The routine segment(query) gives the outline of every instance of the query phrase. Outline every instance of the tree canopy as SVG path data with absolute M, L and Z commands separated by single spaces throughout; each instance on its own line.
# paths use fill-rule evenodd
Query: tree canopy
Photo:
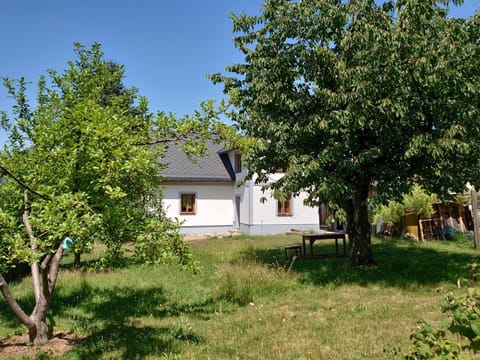
M 147 99 L 140 96 L 135 88 L 126 88 L 123 84 L 124 66 L 105 60 L 99 43 L 88 49 L 80 44 L 75 44 L 76 60 L 70 61 L 63 73 L 52 70 L 38 81 L 37 96 L 33 106 L 27 95 L 27 82 L 23 79 L 18 80 L 4 79 L 4 83 L 15 102 L 12 112 L 2 112 L 2 124 L 9 134 L 9 139 L 0 155 L 0 167 L 4 175 L 0 189 L 0 289 L 17 318 L 29 329 L 31 341 L 38 345 L 47 341 L 45 320 L 54 290 L 61 258 L 66 250 L 79 254 L 90 249 L 94 241 L 101 241 L 107 245 L 107 267 L 121 256 L 124 245 L 128 242 L 133 244 L 134 253 L 142 264 L 177 259 L 185 263 L 190 260 L 189 253 L 178 232 L 178 226 L 164 216 L 161 206 L 161 169 L 160 160 L 168 142 L 182 140 L 187 152 L 202 152 L 202 139 L 208 135 L 212 121 L 217 115 L 212 102 L 206 103 L 192 115 L 179 119 L 174 115 L 161 112 L 154 114 L 149 111 Z M 27 315 L 11 294 L 2 273 L 21 262 L 31 265 L 35 306 L 31 315 Z
M 328 0 L 265 0 L 260 16 L 232 15 L 235 46 L 244 54 L 244 62 L 226 67 L 228 73 L 212 75 L 213 82 L 222 82 L 232 104 L 237 110 L 232 117 L 246 134 L 257 140 L 248 159 L 251 172 L 258 174 L 258 181 L 280 192 L 308 191 L 310 203 L 331 202 L 347 211 L 351 264 L 369 265 L 374 263 L 370 240 L 367 197 L 374 186 L 380 199 L 384 200 L 408 192 L 415 182 L 440 195 L 462 189 L 467 181 L 478 185 L 479 118 L 480 18 L 478 13 L 470 19 L 459 19 L 448 16 L 448 1 L 422 0 L 387 1 L 379 4 L 373 0 L 348 1 Z M 268 174 L 279 168 L 287 169 L 284 177 L 276 183 L 268 183 Z

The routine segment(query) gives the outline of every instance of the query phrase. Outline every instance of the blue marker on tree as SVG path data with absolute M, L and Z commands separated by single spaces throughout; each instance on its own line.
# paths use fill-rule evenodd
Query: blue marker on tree
M 68 251 L 69 247 L 73 244 L 73 240 L 69 237 L 66 237 L 63 242 L 62 247 L 64 251 Z

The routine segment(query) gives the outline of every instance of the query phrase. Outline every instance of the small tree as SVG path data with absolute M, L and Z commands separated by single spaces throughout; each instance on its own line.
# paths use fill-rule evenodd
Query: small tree
M 232 15 L 235 46 L 245 55 L 244 62 L 227 67 L 228 75 L 212 75 L 213 82 L 222 82 L 233 106 L 238 110 L 232 117 L 246 134 L 257 139 L 248 159 L 251 174 L 256 173 L 258 182 L 283 193 L 308 191 L 310 203 L 333 202 L 347 212 L 351 264 L 356 265 L 372 265 L 374 261 L 370 242 L 371 228 L 369 221 L 367 199 L 372 185 L 376 186 L 379 196 L 384 200 L 409 191 L 414 183 L 419 183 L 431 192 L 442 194 L 461 189 L 468 180 L 473 184 L 478 184 L 480 78 L 479 13 L 467 20 L 448 17 L 448 1 L 423 0 L 386 1 L 381 4 L 373 0 L 348 1 L 326 0 L 265 0 L 260 16 Z M 268 174 L 279 168 L 287 169 L 285 176 L 276 183 L 267 182 Z
M 154 262 L 173 257 L 184 261 L 189 255 L 178 234 L 178 228 L 163 216 L 161 205 L 161 167 L 159 161 L 165 149 L 165 143 L 184 139 L 188 152 L 202 152 L 202 142 L 209 133 L 211 122 L 217 115 L 212 102 L 201 105 L 203 109 L 181 119 L 160 112 L 156 116 L 149 112 L 146 99 L 138 96 L 136 89 L 126 89 L 121 82 L 124 70 L 122 66 L 104 60 L 100 45 L 95 44 L 88 50 L 76 43 L 75 48 L 77 59 L 68 63 L 68 67 L 63 73 L 49 70 L 49 78 L 41 77 L 38 84 L 37 103 L 33 109 L 27 100 L 25 80 L 13 81 L 5 78 L 5 84 L 16 103 L 10 115 L 3 112 L 3 124 L 9 132 L 9 140 L 1 155 L 1 168 L 6 176 L 0 187 L 0 289 L 16 317 L 28 328 L 31 342 L 41 344 L 47 341 L 45 320 L 54 290 L 60 262 L 66 248 L 78 254 L 90 248 L 95 240 L 106 242 L 109 253 L 119 257 L 126 242 L 137 242 L 136 253 L 143 261 Z M 19 262 L 25 262 L 31 265 L 35 306 L 29 317 L 14 299 L 1 272 Z
M 0 290 L 17 319 L 26 326 L 29 332 L 30 341 L 36 346 L 48 342 L 46 319 L 56 283 L 60 263 L 64 250 L 64 240 L 68 235 L 80 238 L 92 233 L 98 223 L 99 217 L 85 209 L 89 207 L 79 194 L 65 194 L 51 198 L 47 201 L 40 199 L 36 201 L 30 199 L 29 193 L 25 190 L 23 204 L 15 209 L 22 218 L 23 228 L 19 231 L 18 218 L 4 208 L 0 208 L 2 245 L 0 249 L 0 258 L 2 262 L 0 268 Z M 32 286 L 35 302 L 35 306 L 32 313 L 28 316 L 12 295 L 2 273 L 5 270 L 22 262 L 29 263 L 31 268 Z

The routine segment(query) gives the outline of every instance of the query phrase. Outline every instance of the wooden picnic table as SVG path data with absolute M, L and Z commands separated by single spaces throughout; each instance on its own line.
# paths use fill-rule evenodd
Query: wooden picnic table
M 340 257 L 339 250 L 338 241 L 339 239 L 343 240 L 343 256 L 346 256 L 346 233 L 336 232 L 327 231 L 325 232 L 309 234 L 302 234 L 302 240 L 303 244 L 302 251 L 303 256 L 306 257 L 306 242 L 309 241 L 310 258 L 314 257 L 313 249 L 313 245 L 316 240 L 335 240 L 335 255 Z M 325 254 L 323 255 L 318 255 L 321 257 L 325 257 L 329 254 Z

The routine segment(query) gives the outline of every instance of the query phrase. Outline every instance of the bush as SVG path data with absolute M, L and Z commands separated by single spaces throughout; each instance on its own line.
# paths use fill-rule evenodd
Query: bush
M 385 223 L 393 223 L 394 235 L 400 235 L 402 228 L 402 223 L 403 217 L 407 214 L 416 214 L 418 217 L 427 218 L 431 217 L 434 213 L 433 205 L 438 199 L 435 194 L 427 194 L 423 188 L 416 184 L 409 194 L 403 195 L 401 202 L 390 200 L 387 205 L 380 205 L 376 207 L 374 211 L 375 213 L 374 222 L 377 223 L 381 221 Z
M 413 343 L 413 350 L 407 354 L 398 358 L 408 360 L 433 359 L 470 359 L 465 353 L 477 353 L 480 349 L 480 288 L 473 287 L 469 287 L 464 294 L 455 296 L 451 293 L 446 296 L 444 304 L 442 308 L 442 312 L 447 315 L 442 322 L 443 328 L 435 331 L 431 325 L 423 321 L 419 322 L 417 329 L 411 336 Z M 463 281 L 470 285 L 477 279 L 477 264 L 471 264 L 472 276 L 471 280 L 459 279 L 458 282 L 459 287 Z M 452 337 L 459 340 L 451 340 Z
M 195 272 L 200 270 L 200 266 L 198 262 L 194 260 L 189 246 L 183 242 L 183 237 L 179 232 L 179 228 L 177 224 L 167 219 L 161 220 L 153 220 L 145 225 L 145 231 L 137 237 L 134 250 L 134 257 L 137 262 L 143 264 L 151 264 L 175 262 L 180 262 L 181 265 Z

